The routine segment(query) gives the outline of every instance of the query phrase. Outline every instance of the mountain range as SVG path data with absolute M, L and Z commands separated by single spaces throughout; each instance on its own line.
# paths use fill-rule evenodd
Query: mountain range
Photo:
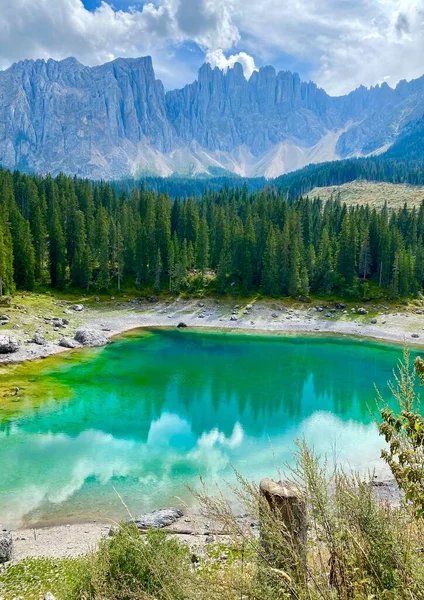
M 298 74 L 276 70 L 270 66 L 262 67 L 247 80 L 239 63 L 225 72 L 206 63 L 200 68 L 197 80 L 181 89 L 166 92 L 162 83 L 156 79 L 151 57 L 133 59 L 118 59 L 100 66 L 86 67 L 72 57 L 61 61 L 27 60 L 16 63 L 0 74 L 0 165 L 32 172 L 56 174 L 60 172 L 92 178 L 112 179 L 149 174 L 166 176 L 174 174 L 191 175 L 229 172 L 248 177 L 257 176 L 273 177 L 302 167 L 307 164 L 386 152 L 392 145 L 401 156 L 404 148 L 417 147 L 415 131 L 423 132 L 424 98 L 424 77 L 408 82 L 403 80 L 393 89 L 385 83 L 368 89 L 362 86 L 344 96 L 332 97 L 312 82 L 302 82 Z

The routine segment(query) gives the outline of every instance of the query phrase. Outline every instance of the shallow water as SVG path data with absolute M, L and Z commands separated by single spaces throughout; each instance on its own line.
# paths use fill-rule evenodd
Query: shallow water
M 232 466 L 249 479 L 259 481 L 263 476 L 277 477 L 277 468 L 290 459 L 294 439 L 304 435 L 318 453 L 326 452 L 357 469 L 380 468 L 379 454 L 382 444 L 369 410 L 375 406 L 374 382 L 387 397 L 387 382 L 401 354 L 400 347 L 338 338 L 265 336 L 171 330 L 154 330 L 138 333 L 100 350 L 78 352 L 46 362 L 19 368 L 11 375 L 0 375 L 0 385 L 14 385 L 18 379 L 23 390 L 18 398 L 11 396 L 0 402 L 0 523 L 11 525 L 121 517 L 126 513 L 118 493 L 133 514 L 177 503 L 176 497 L 193 502 L 186 485 L 198 486 L 201 475 L 210 486 L 234 478 Z

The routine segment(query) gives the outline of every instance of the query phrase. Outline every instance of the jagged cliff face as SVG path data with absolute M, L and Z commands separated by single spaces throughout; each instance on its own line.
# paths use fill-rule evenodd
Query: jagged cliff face
M 368 90 L 362 87 L 347 96 L 332 98 L 311 82 L 301 82 L 298 75 L 287 72 L 276 73 L 272 67 L 265 67 L 254 73 L 247 82 L 239 64 L 225 73 L 206 64 L 200 69 L 198 79 L 182 89 L 165 93 L 162 83 L 156 79 L 150 57 L 136 59 L 119 59 L 101 66 L 88 68 L 72 58 L 62 61 L 23 61 L 0 73 L 0 165 L 55 174 L 61 172 L 96 178 L 115 178 L 147 172 L 161 174 L 206 172 L 212 167 L 220 167 L 239 174 L 275 176 L 309 163 L 377 152 L 388 147 L 409 122 L 420 119 L 424 112 L 424 77 L 409 83 L 401 82 L 395 90 L 384 84 Z

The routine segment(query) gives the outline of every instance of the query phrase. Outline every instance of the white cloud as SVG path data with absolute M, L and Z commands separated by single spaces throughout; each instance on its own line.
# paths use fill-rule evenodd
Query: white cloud
M 369 86 L 384 80 L 393 86 L 402 78 L 409 79 L 420 76 L 424 70 L 422 59 L 424 52 L 424 0 L 323 0 L 318 3 L 314 0 L 262 0 L 258 2 L 251 0 L 239 0 L 239 13 L 235 21 L 241 32 L 245 50 L 264 61 L 272 62 L 284 53 L 295 57 L 304 67 L 301 73 L 303 78 L 310 77 L 332 94 L 345 93 L 362 84 Z
M 253 71 L 257 70 L 254 59 L 253 57 L 244 52 L 232 55 L 227 58 L 221 48 L 213 51 L 208 51 L 206 54 L 205 60 L 210 63 L 212 67 L 217 67 L 225 71 L 229 68 L 233 67 L 235 63 L 239 63 L 242 65 L 244 74 L 248 80 L 253 72 Z
M 103 2 L 99 8 L 93 12 L 86 10 L 80 0 L 8 0 L 0 0 L 0 68 L 6 68 L 13 62 L 27 58 L 49 58 L 62 59 L 72 55 L 86 65 L 99 64 L 119 57 L 133 57 L 150 54 L 153 58 L 156 72 L 170 83 L 180 83 L 181 75 L 185 74 L 183 65 L 172 66 L 174 49 L 186 41 L 192 41 L 205 51 L 220 48 L 229 49 L 239 40 L 239 33 L 231 18 L 232 3 L 225 0 L 161 0 L 155 4 L 147 3 L 140 9 L 132 8 L 127 11 L 114 11 L 109 3 Z
M 178 49 L 185 42 L 193 42 L 204 52 L 211 63 L 225 69 L 231 67 L 235 61 L 241 62 L 247 78 L 255 67 L 254 56 L 259 63 L 275 63 L 285 69 L 285 57 L 290 56 L 290 63 L 297 63 L 302 78 L 311 78 L 332 94 L 344 93 L 361 84 L 372 85 L 384 80 L 393 86 L 402 78 L 410 79 L 421 75 L 424 70 L 422 59 L 424 52 L 424 0 L 284 0 L 158 0 L 124 11 L 115 11 L 110 7 L 111 0 L 106 1 L 94 12 L 87 11 L 79 0 L 0 0 L 0 68 L 5 68 L 15 61 L 25 58 L 63 58 L 73 55 L 86 65 L 98 64 L 119 56 L 152 55 L 156 72 L 168 86 L 179 85 L 192 79 L 199 64 L 179 58 Z

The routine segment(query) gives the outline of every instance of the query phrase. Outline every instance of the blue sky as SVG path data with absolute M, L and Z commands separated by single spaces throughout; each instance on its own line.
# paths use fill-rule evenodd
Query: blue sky
M 273 64 L 277 70 L 296 70 L 304 80 L 311 79 L 332 94 L 343 94 L 362 84 L 368 86 L 386 81 L 393 86 L 402 78 L 410 79 L 424 74 L 424 0 L 294 0 L 152 0 L 148 2 L 133 0 L 56 0 L 0 0 L 0 69 L 25 58 L 63 58 L 74 56 L 87 65 L 100 64 L 118 57 L 152 56 L 156 74 L 168 89 L 181 86 L 193 80 L 199 67 L 205 60 L 223 69 L 231 67 L 238 59 L 242 64 L 247 78 L 252 70 L 266 64 Z
M 130 6 L 134 6 L 138 8 L 142 8 L 143 2 L 132 1 L 124 0 L 115 0 L 109 4 L 111 4 L 115 10 L 128 10 Z M 83 0 L 83 5 L 90 11 L 94 10 L 100 6 L 102 0 Z

